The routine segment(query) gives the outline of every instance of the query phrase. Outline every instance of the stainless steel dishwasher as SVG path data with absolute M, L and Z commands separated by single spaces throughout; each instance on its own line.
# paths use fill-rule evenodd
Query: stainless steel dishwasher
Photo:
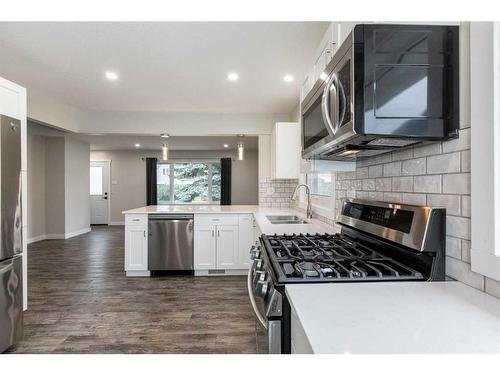
M 150 215 L 148 222 L 148 230 L 149 234 L 148 243 L 148 269 L 151 271 L 169 271 L 183 273 L 193 273 L 193 226 L 194 224 L 193 215 L 176 214 L 166 215 Z

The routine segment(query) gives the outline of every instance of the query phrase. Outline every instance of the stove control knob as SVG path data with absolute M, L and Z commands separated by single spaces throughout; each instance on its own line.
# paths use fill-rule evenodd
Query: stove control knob
M 261 257 L 261 252 L 260 248 L 255 248 L 250 251 L 250 257 L 252 260 L 257 259 Z
M 255 270 L 259 270 L 257 271 L 263 270 L 264 266 L 264 261 L 261 259 L 254 259 Z
M 256 270 L 254 273 L 254 284 L 261 280 L 264 280 L 266 275 L 266 271 L 262 270 Z
M 264 298 L 266 297 L 269 289 L 269 281 L 266 279 L 261 280 L 257 281 L 256 288 L 255 287 L 257 296 Z

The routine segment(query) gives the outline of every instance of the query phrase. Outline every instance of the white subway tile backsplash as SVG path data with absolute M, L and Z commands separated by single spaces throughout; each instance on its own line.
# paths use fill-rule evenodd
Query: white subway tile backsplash
M 464 151 L 462 152 L 461 153 L 461 171 L 464 172 L 470 172 L 471 170 L 470 162 L 471 164 L 470 155 L 470 151 Z
M 383 165 L 377 165 L 373 166 L 370 166 L 369 169 L 369 177 L 371 178 L 382 177 L 383 175 Z
M 368 178 L 369 176 L 368 171 L 368 167 L 365 167 L 361 168 L 357 168 L 356 171 L 356 178 Z
M 291 203 L 290 199 L 293 192 L 298 183 L 298 180 L 291 179 L 273 180 L 264 178 L 259 181 L 259 205 L 265 207 L 273 207 L 286 208 L 290 207 Z
M 393 177 L 392 180 L 392 190 L 396 192 L 412 192 L 413 190 L 413 177 Z
M 432 155 L 440 154 L 441 152 L 441 143 L 432 143 L 427 145 L 416 147 L 414 149 L 414 157 L 417 158 L 425 156 Z
M 383 175 L 386 177 L 396 176 L 400 176 L 401 174 L 401 163 L 402 162 L 398 161 L 397 162 L 393 162 L 386 164 L 384 164 L 383 169 Z
M 467 240 L 461 240 L 461 260 L 467 263 L 471 263 L 471 242 Z
M 484 289 L 485 287 L 485 292 L 494 296 L 498 298 L 500 298 L 500 282 L 496 280 L 492 279 L 488 277 L 485 277 L 485 284 Z
M 446 229 L 447 235 L 467 240 L 470 240 L 470 232 L 471 234 L 470 225 L 470 219 L 468 218 L 447 215 L 446 222 Z
M 405 149 L 398 151 L 393 152 L 392 156 L 392 160 L 395 161 L 401 160 L 412 159 L 413 157 L 413 149 L 411 148 L 407 148 L 409 149 Z
M 446 255 L 457 259 L 461 259 L 462 258 L 461 249 L 461 239 L 453 237 L 447 236 L 446 239 Z
M 446 213 L 449 215 L 453 215 L 460 216 L 461 212 L 461 200 L 459 195 L 432 194 L 427 194 L 427 205 L 434 207 L 441 207 L 446 208 Z
M 461 215 L 465 217 L 470 217 L 471 215 L 471 197 L 469 196 L 461 196 Z
M 414 192 L 429 193 L 441 193 L 441 175 L 425 175 L 421 176 L 414 176 Z
M 460 164 L 460 155 L 459 151 L 454 153 L 431 156 L 427 158 L 427 174 L 436 174 L 449 173 L 460 172 L 461 165 Z
M 459 131 L 459 138 L 450 140 L 442 143 L 443 153 L 466 150 L 470 149 L 470 140 L 471 128 L 466 128 L 468 129 L 463 129 Z
M 412 205 L 419 205 L 421 206 L 426 205 L 426 196 L 425 194 L 413 193 L 403 193 L 402 196 L 402 203 Z
M 392 189 L 392 180 L 389 176 L 389 178 L 378 178 L 375 180 L 376 190 L 377 191 L 391 191 Z
M 364 179 L 366 180 L 362 180 L 362 189 L 366 191 L 374 191 L 375 189 L 375 180 L 373 179 Z
M 470 173 L 458 173 L 456 174 L 449 174 L 443 175 L 443 193 L 458 194 L 470 194 Z
M 382 192 L 372 191 L 368 193 L 368 199 L 378 201 L 384 201 L 384 193 Z
M 424 157 L 425 158 L 420 158 L 416 159 L 406 160 L 402 162 L 402 175 L 421 175 L 426 174 L 426 158 Z
M 383 200 L 387 202 L 398 203 L 402 203 L 402 195 L 401 193 L 389 192 L 384 192 L 383 199 Z
M 471 272 L 470 265 L 459 260 L 451 257 L 446 256 L 446 271 L 447 275 L 468 285 L 475 288 L 480 290 L 484 290 L 484 276 L 483 276 L 472 271 Z

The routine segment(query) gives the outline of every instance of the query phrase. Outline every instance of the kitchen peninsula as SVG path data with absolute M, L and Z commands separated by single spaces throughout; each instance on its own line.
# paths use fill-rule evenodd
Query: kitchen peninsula
M 325 233 L 336 233 L 338 229 L 316 219 L 304 219 L 305 215 L 297 210 L 291 209 L 261 207 L 254 205 L 159 205 L 155 206 L 147 206 L 129 210 L 122 212 L 125 216 L 125 270 L 128 277 L 146 277 L 152 275 L 148 266 L 148 257 L 149 219 L 162 216 L 173 218 L 177 215 L 192 215 L 193 221 L 193 262 L 192 267 L 194 274 L 199 276 L 214 275 L 239 275 L 246 274 L 251 263 L 249 255 L 249 250 L 256 242 L 261 234 Z M 277 220 L 269 221 L 271 216 L 275 218 L 294 218 L 305 223 L 294 224 L 287 220 Z

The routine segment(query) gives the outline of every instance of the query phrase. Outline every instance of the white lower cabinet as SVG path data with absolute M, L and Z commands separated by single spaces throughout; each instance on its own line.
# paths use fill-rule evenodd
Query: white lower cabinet
M 254 222 L 252 214 L 245 214 L 239 215 L 226 214 L 222 215 L 195 215 L 194 238 L 194 270 L 241 270 L 246 269 L 250 266 L 249 257 L 249 250 L 255 240 L 254 229 Z
M 238 269 L 240 268 L 238 256 L 239 253 L 238 248 L 238 235 L 239 227 L 236 225 L 218 225 L 216 229 L 217 234 L 216 239 L 216 246 L 217 269 Z
M 147 225 L 127 225 L 125 228 L 125 271 L 148 271 L 148 234 Z
M 239 217 L 239 246 L 238 244 L 239 252 L 238 256 L 241 269 L 247 269 L 251 266 L 251 261 L 249 253 L 251 246 L 254 245 L 258 237 L 256 232 L 255 223 L 253 215 L 249 214 L 240 214 Z
M 197 225 L 195 222 L 194 237 L 194 270 L 201 270 L 216 269 L 216 244 L 215 235 L 216 225 Z

